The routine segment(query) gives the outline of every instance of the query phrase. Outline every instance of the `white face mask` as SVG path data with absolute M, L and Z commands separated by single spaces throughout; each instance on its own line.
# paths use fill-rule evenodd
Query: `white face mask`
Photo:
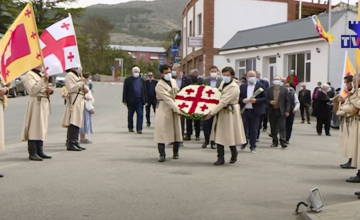
M 172 75 L 173 74 L 169 73 L 164 75 L 164 79 L 167 81 L 171 81 L 170 80 L 172 76 Z
M 133 75 L 136 79 L 137 78 L 139 77 L 139 73 L 133 73 Z
M 80 67 L 78 67 L 76 71 L 79 75 L 80 74 L 82 73 L 82 68 Z
M 229 76 L 223 76 L 223 80 L 225 84 L 230 83 L 231 79 Z
M 177 75 L 176 71 L 172 71 L 171 74 L 173 77 L 176 77 Z
M 211 72 L 210 74 L 211 78 L 216 78 L 218 74 L 216 73 L 218 72 Z

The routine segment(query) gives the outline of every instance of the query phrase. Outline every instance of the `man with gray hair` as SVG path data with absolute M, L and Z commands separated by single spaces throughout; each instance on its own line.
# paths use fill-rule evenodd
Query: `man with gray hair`
M 137 118 L 136 129 L 138 134 L 142 134 L 143 123 L 143 119 L 144 115 L 143 114 L 144 106 L 147 102 L 146 88 L 145 81 L 140 77 L 140 68 L 136 66 L 132 69 L 132 76 L 125 79 L 124 83 L 123 92 L 123 104 L 127 106 L 128 110 L 128 126 L 129 132 L 134 132 L 133 117 L 136 111 Z
M 316 128 L 318 136 L 322 135 L 322 130 L 324 126 L 325 128 L 325 133 L 327 136 L 331 136 L 330 133 L 330 105 L 328 104 L 330 101 L 329 97 L 328 97 L 327 93 L 330 88 L 331 87 L 327 84 L 323 84 L 321 87 L 321 91 L 318 92 L 316 101 L 317 101 L 316 107 L 313 111 L 314 116 L 317 118 L 317 123 Z

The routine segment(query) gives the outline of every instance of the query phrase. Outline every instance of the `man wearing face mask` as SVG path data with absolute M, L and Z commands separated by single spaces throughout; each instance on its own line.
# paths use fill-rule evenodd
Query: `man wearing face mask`
M 328 104 L 330 100 L 327 94 L 327 93 L 330 88 L 330 86 L 326 84 L 322 84 L 322 89 L 318 94 L 317 99 L 317 103 L 313 113 L 317 119 L 317 122 L 316 129 L 319 136 L 322 135 L 322 130 L 324 126 L 325 129 L 325 133 L 327 136 L 331 136 L 330 133 L 330 105 Z
M 219 85 L 220 87 L 222 80 L 220 76 L 219 78 L 219 71 L 217 67 L 216 66 L 212 66 L 210 69 L 210 77 L 204 79 L 203 82 L 204 85 L 213 87 L 214 88 L 219 88 Z M 210 143 L 211 127 L 212 129 L 213 118 L 210 119 L 205 121 L 203 121 L 203 131 L 204 133 L 205 141 L 202 146 L 202 148 L 206 148 L 209 143 L 211 144 L 211 149 L 216 149 L 215 143 L 213 142 Z
M 265 112 L 264 114 L 260 116 L 260 122 L 258 132 L 257 140 L 259 140 L 260 136 L 260 132 L 261 128 L 263 128 L 263 132 L 266 132 L 267 130 L 268 119 L 266 111 L 267 111 L 267 103 L 264 103 Z M 268 81 L 260 78 L 261 76 L 260 72 L 258 71 L 256 71 L 256 75 L 257 81 L 258 82 L 261 84 L 265 91 L 270 86 Z
M 158 145 L 158 149 L 160 156 L 158 162 L 165 162 L 166 158 L 165 147 L 167 143 L 173 143 L 173 159 L 179 159 L 179 151 L 180 143 L 184 140 L 181 131 L 181 125 L 180 116 L 181 112 L 176 103 L 174 99 L 179 90 L 174 79 L 172 79 L 169 65 L 163 65 L 160 67 L 161 77 L 155 88 L 158 103 L 155 118 L 155 122 L 156 124 L 154 134 L 154 140 Z
M 180 64 L 176 63 L 172 66 L 172 70 L 171 74 L 172 76 L 175 80 L 178 88 L 181 90 L 185 87 L 191 85 L 192 83 L 191 78 L 183 74 L 182 68 Z M 181 117 L 181 122 L 182 132 L 183 138 L 185 134 L 185 118 L 183 117 Z M 192 130 L 191 129 L 187 123 L 186 128 L 186 130 L 188 131 Z
M 256 143 L 258 135 L 261 115 L 262 115 L 266 112 L 264 104 L 267 103 L 266 93 L 263 87 L 258 81 L 257 83 L 256 75 L 256 71 L 249 71 L 247 74 L 247 83 L 240 85 L 240 92 L 239 103 L 243 112 L 242 116 L 243 118 L 243 122 L 247 140 L 250 140 L 250 149 L 252 153 L 256 153 Z M 263 89 L 261 93 L 255 97 L 252 95 L 259 89 Z M 245 149 L 247 143 L 242 145 L 241 150 Z
M 296 87 L 298 84 L 299 83 L 298 78 L 295 74 L 295 70 L 291 70 L 290 74 L 287 78 L 286 80 L 295 91 L 296 91 Z
M 66 146 L 68 151 L 79 151 L 86 150 L 86 148 L 80 146 L 79 141 L 79 134 L 80 128 L 83 124 L 83 115 L 85 104 L 85 100 L 84 96 L 88 91 L 86 87 L 84 87 L 86 80 L 82 77 L 81 72 L 81 67 L 77 68 L 73 68 L 66 70 L 67 74 L 65 78 L 65 86 L 68 93 L 66 99 L 65 113 L 64 113 L 62 125 L 67 128 L 67 142 Z
M 143 115 L 144 106 L 147 102 L 147 98 L 146 87 L 145 81 L 140 77 L 140 68 L 136 66 L 132 69 L 132 76 L 126 78 L 124 82 L 123 93 L 123 104 L 127 106 L 128 110 L 128 128 L 129 132 L 134 132 L 134 127 L 133 118 L 135 111 L 137 116 L 136 125 L 136 130 L 138 134 L 142 134 L 144 113 Z
M 288 145 L 291 137 L 293 125 L 296 113 L 299 109 L 300 108 L 300 104 L 297 96 L 294 90 L 290 85 L 289 83 L 285 83 L 284 86 L 284 87 L 288 89 L 289 101 L 291 106 L 291 110 L 289 115 L 286 119 L 286 141 Z
M 282 87 L 281 76 L 275 76 L 274 78 L 273 85 L 267 89 L 268 109 L 268 113 L 271 129 L 271 134 L 273 145 L 272 143 L 271 147 L 278 147 L 279 142 L 283 149 L 287 148 L 286 139 L 286 117 L 288 117 L 291 110 L 291 105 L 289 100 L 288 91 L 286 88 Z M 278 132 L 280 135 L 280 141 L 278 138 Z

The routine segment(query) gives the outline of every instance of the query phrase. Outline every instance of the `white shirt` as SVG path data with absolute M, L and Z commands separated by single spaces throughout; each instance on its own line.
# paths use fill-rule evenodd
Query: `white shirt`
M 216 83 L 217 83 L 216 79 L 211 79 L 210 82 L 210 86 L 214 88 L 215 86 L 216 88 Z
M 251 85 L 251 84 L 248 83 L 247 90 L 247 99 L 248 101 L 251 97 L 253 95 L 256 83 L 255 81 L 255 83 Z M 250 102 L 246 104 L 245 107 L 247 109 L 253 109 L 252 102 L 251 104 Z
M 86 110 L 90 111 L 94 109 L 94 105 L 93 107 L 94 102 L 95 102 L 93 97 L 92 94 L 91 90 L 88 90 L 90 89 L 86 86 L 84 87 L 87 87 L 88 91 L 89 92 L 85 94 L 85 106 Z
M 295 105 L 294 110 L 297 111 L 298 111 L 300 107 L 300 103 L 297 95 L 294 91 L 294 107 Z

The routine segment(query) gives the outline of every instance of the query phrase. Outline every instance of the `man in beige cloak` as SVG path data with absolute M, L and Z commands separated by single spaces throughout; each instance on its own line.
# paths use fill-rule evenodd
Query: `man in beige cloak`
M 177 86 L 176 82 L 171 76 L 171 71 L 169 65 L 162 65 L 160 68 L 161 78 L 157 84 L 155 88 L 158 103 L 156 111 L 155 120 L 156 125 L 154 135 L 154 140 L 158 145 L 158 149 L 160 156 L 159 162 L 164 162 L 166 158 L 165 151 L 165 145 L 169 143 L 173 143 L 173 159 L 178 159 L 179 157 L 178 151 L 179 151 L 180 144 L 183 140 L 181 125 L 181 121 L 180 116 L 181 112 L 174 100 L 176 94 L 179 90 Z
M 67 151 L 79 151 L 86 150 L 86 148 L 80 146 L 79 141 L 79 131 L 83 124 L 83 113 L 85 105 L 84 95 L 88 92 L 88 88 L 84 87 L 86 81 L 81 75 L 81 68 L 73 68 L 66 70 L 67 74 L 65 78 L 65 86 L 67 91 L 67 95 L 65 98 L 66 102 L 65 111 L 63 118 L 62 126 L 67 128 Z
M 0 152 L 3 152 L 4 150 L 5 145 L 4 128 L 5 130 L 4 123 L 4 99 L 6 99 L 6 95 L 7 95 L 9 91 L 7 87 L 2 83 L 2 79 L 0 75 Z M 5 175 L 1 174 L 0 173 L 0 178 L 1 178 Z
M 43 151 L 43 143 L 46 139 L 48 126 L 48 120 L 50 112 L 50 101 L 49 96 L 53 94 L 53 90 L 48 86 L 48 75 L 41 72 L 41 67 L 39 66 L 26 73 L 24 80 L 24 86 L 30 97 L 28 103 L 27 111 L 26 111 L 24 124 L 22 136 L 22 141 L 27 141 L 28 145 L 29 159 L 35 161 L 41 161 L 44 159 L 51 159 L 51 156 L 46 155 Z

